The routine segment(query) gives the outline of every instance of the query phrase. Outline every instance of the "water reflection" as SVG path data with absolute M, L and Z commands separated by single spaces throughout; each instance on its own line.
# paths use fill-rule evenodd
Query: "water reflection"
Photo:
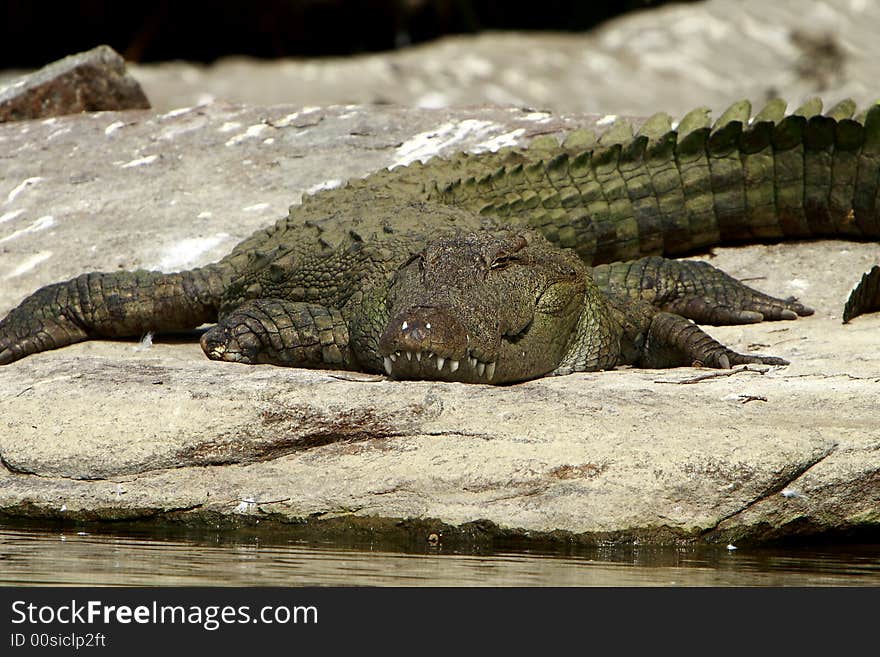
M 525 551 L 485 554 L 449 553 L 427 547 L 420 553 L 395 551 L 375 545 L 344 547 L 282 542 L 269 544 L 255 538 L 237 542 L 222 537 L 187 540 L 144 538 L 139 536 L 0 529 L 0 585 L 301 586 L 670 586 L 880 586 L 880 545 L 836 548 L 773 550 L 727 550 L 724 546 L 693 548 L 598 548 L 566 554 Z

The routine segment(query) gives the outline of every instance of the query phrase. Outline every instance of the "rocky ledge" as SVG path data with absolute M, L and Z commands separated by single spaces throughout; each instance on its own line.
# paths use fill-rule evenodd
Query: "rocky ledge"
M 864 316 L 843 327 L 838 319 L 849 288 L 880 256 L 878 245 L 828 241 L 716 249 L 711 262 L 775 295 L 797 295 L 818 309 L 815 316 L 791 322 L 709 330 L 735 348 L 779 355 L 793 361 L 787 368 L 750 367 L 727 373 L 686 368 L 660 371 L 632 369 L 549 378 L 507 387 L 400 382 L 364 375 L 209 362 L 189 335 L 150 343 L 91 342 L 30 357 L 0 369 L 0 516 L 6 520 L 143 521 L 158 523 L 309 526 L 310 531 L 405 531 L 424 541 L 431 533 L 464 533 L 601 542 L 750 541 L 876 534 L 880 523 L 880 431 L 876 413 L 880 379 L 878 316 Z M 520 109 L 420 110 L 342 106 L 319 108 L 208 105 L 159 114 L 147 111 L 106 112 L 0 125 L 0 262 L 0 315 L 39 286 L 87 271 L 145 267 L 173 270 L 214 261 L 250 232 L 279 218 L 301 195 L 388 166 L 462 149 L 494 148 L 581 125 L 610 124 L 606 116 L 566 116 Z

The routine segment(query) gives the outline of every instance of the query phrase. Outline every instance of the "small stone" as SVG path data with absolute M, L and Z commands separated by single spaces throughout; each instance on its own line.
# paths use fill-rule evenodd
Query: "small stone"
M 150 103 L 137 81 L 127 73 L 123 58 L 109 46 L 104 45 L 54 62 L 0 90 L 0 122 L 43 118 L 89 111 L 138 109 L 150 109 Z

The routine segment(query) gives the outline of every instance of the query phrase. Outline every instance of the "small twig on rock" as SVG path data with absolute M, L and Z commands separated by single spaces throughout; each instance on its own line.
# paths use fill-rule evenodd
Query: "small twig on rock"
M 749 395 L 739 395 L 737 401 L 743 404 L 745 404 L 751 401 L 761 401 L 768 402 L 767 398 L 763 396 Z
M 384 381 L 387 377 L 383 375 L 375 375 L 361 374 L 359 377 L 356 373 L 344 374 L 340 374 L 332 373 L 328 375 L 329 377 L 344 381 L 368 383 Z
M 743 372 L 751 372 L 758 373 L 762 375 L 771 370 L 769 367 L 763 368 L 750 367 L 748 364 L 738 368 L 726 370 L 718 370 L 691 378 L 682 380 L 655 380 L 654 383 L 683 384 L 691 384 L 717 378 L 731 376 Z

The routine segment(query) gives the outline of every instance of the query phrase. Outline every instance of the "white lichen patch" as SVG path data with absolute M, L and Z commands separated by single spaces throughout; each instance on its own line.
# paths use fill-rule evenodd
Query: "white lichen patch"
M 464 140 L 477 140 L 486 138 L 499 127 L 495 122 L 473 119 L 466 119 L 459 122 L 447 122 L 432 130 L 420 133 L 407 140 L 397 148 L 395 161 L 388 168 L 409 164 L 417 160 L 425 161 L 435 156 L 444 149 L 456 147 Z
M 514 105 L 521 106 L 529 103 L 522 97 L 513 93 L 508 89 L 503 86 L 496 84 L 484 84 L 482 88 L 483 92 L 490 102 L 499 105 Z
M 782 496 L 789 499 L 796 498 L 804 498 L 807 496 L 795 489 L 791 488 L 784 488 L 781 492 Z
M 16 210 L 9 211 L 0 215 L 0 224 L 14 219 L 24 213 L 24 209 L 18 209 Z
M 416 101 L 416 106 L 423 109 L 438 109 L 446 107 L 450 104 L 450 100 L 447 95 L 437 91 L 430 91 L 419 97 Z
M 190 268 L 199 264 L 199 259 L 203 254 L 219 245 L 230 237 L 228 233 L 222 232 L 209 237 L 205 237 L 184 239 L 165 248 L 161 254 L 156 268 L 162 271 L 175 271 Z
M 59 136 L 72 132 L 72 128 L 68 127 L 60 128 L 49 134 L 46 138 L 47 141 L 51 140 Z
M 248 139 L 251 139 L 257 137 L 269 128 L 265 123 L 259 123 L 248 127 L 244 132 L 234 136 L 225 143 L 226 146 L 233 146 L 241 143 Z
M 287 115 L 281 119 L 273 122 L 273 125 L 278 128 L 288 127 L 296 121 L 305 115 L 313 113 L 319 110 L 321 107 L 313 106 L 307 106 L 297 111 Z
M 13 240 L 25 234 L 32 233 L 47 229 L 56 224 L 54 217 L 47 215 L 37 219 L 33 223 L 26 227 L 18 230 L 0 239 L 0 243 L 2 243 Z
M 494 70 L 494 66 L 491 60 L 474 54 L 469 54 L 457 60 L 454 71 L 458 78 L 467 81 L 477 78 L 486 78 L 492 76 Z
M 197 215 L 197 218 L 202 219 L 208 219 L 213 217 L 213 213 L 209 211 L 203 211 Z
M 270 207 L 270 204 L 266 202 L 263 202 L 244 207 L 242 210 L 246 212 L 257 212 L 262 211 Z
M 505 147 L 517 146 L 517 139 L 525 133 L 525 129 L 520 128 L 482 142 L 472 149 L 473 152 L 493 151 L 493 152 Z
M 35 185 L 44 180 L 42 177 L 30 177 L 23 181 L 8 193 L 6 203 L 10 203 L 15 200 L 16 197 L 29 187 Z
M 596 123 L 597 126 L 601 126 L 610 125 L 614 123 L 617 119 L 617 114 L 607 114 L 598 120 Z
M 182 107 L 171 110 L 168 112 L 158 116 L 158 120 L 163 120 L 181 115 L 187 113 L 191 111 L 192 107 Z
M 8 279 L 17 277 L 35 268 L 35 267 L 49 259 L 52 255 L 52 251 L 42 251 L 28 257 L 4 277 Z
M 534 112 L 530 112 L 521 118 L 523 119 L 540 123 L 545 123 L 551 120 L 553 115 L 548 112 L 540 111 L 536 111 Z
M 328 190 L 340 187 L 344 181 L 340 179 L 329 179 L 313 185 L 304 191 L 304 195 L 311 195 L 324 190 Z
M 105 135 L 109 136 L 126 125 L 123 121 L 115 121 L 107 126 L 104 131 Z
M 0 93 L 23 86 L 27 83 L 27 76 L 22 76 L 9 83 L 0 87 Z
M 156 161 L 159 156 L 155 154 L 135 159 L 121 165 L 121 168 L 131 168 L 150 164 Z

